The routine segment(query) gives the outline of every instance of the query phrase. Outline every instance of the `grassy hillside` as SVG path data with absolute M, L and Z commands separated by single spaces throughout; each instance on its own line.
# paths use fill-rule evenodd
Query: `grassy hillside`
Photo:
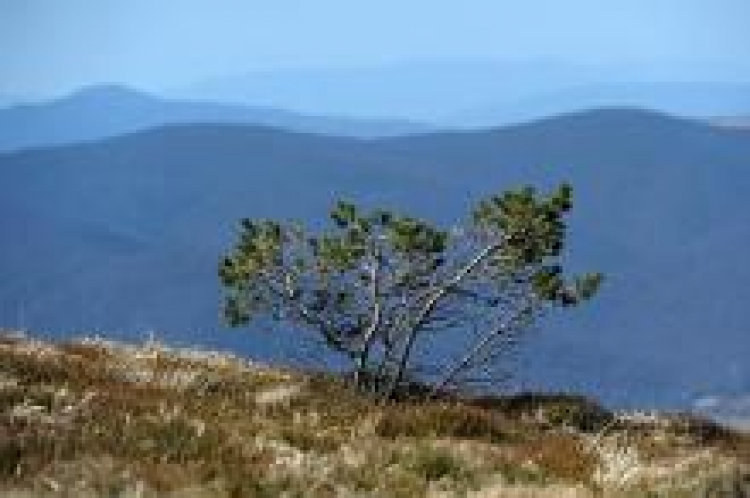
M 609 412 L 590 401 L 572 396 L 517 396 L 511 398 L 448 400 L 381 405 L 350 392 L 339 380 L 323 375 L 279 370 L 222 354 L 173 349 L 151 342 L 138 347 L 93 340 L 54 344 L 6 334 L 0 336 L 0 493 L 4 496 L 187 496 L 191 497 L 258 496 L 581 496 L 679 496 L 745 496 L 750 490 L 750 435 L 732 431 L 693 417 Z

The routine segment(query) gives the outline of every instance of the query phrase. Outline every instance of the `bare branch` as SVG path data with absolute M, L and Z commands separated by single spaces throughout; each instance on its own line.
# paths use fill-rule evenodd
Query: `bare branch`
M 449 290 L 458 284 L 488 257 L 501 248 L 501 245 L 496 243 L 487 246 L 478 253 L 473 259 L 457 272 L 454 276 L 434 290 L 415 319 L 408 332 L 406 345 L 400 357 L 396 372 L 388 390 L 388 396 L 392 397 L 403 379 L 404 372 L 417 336 L 421 327 L 426 319 L 434 309 L 440 299 L 447 294 Z

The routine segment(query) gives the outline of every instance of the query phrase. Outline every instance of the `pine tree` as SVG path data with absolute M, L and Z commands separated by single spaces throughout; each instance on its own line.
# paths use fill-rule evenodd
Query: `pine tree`
M 547 196 L 540 195 L 531 187 L 514 190 L 481 201 L 463 226 L 446 231 L 420 219 L 382 210 L 365 212 L 350 202 L 339 202 L 331 212 L 332 227 L 322 233 L 309 234 L 301 226 L 268 220 L 242 220 L 236 245 L 220 265 L 219 274 L 226 293 L 224 311 L 229 324 L 239 326 L 259 317 L 270 317 L 318 335 L 328 347 L 350 361 L 355 386 L 384 398 L 396 397 L 409 382 L 418 380 L 433 387 L 434 392 L 492 378 L 481 373 L 502 363 L 503 357 L 539 317 L 554 308 L 571 307 L 594 296 L 603 278 L 599 273 L 565 276 L 561 263 L 566 229 L 565 217 L 572 205 L 572 188 L 564 184 Z M 426 358 L 416 352 L 422 346 L 450 340 L 450 334 L 462 334 L 464 341 L 445 358 Z

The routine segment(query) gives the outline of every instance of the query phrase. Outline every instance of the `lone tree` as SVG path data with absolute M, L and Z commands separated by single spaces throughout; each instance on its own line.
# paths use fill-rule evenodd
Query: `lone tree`
M 560 261 L 565 235 L 564 215 L 571 209 L 571 186 L 564 184 L 548 195 L 540 195 L 531 187 L 509 191 L 479 202 L 464 226 L 446 231 L 420 219 L 381 210 L 363 212 L 353 204 L 340 201 L 331 212 L 333 227 L 322 233 L 310 234 L 298 225 L 266 220 L 242 220 L 237 244 L 220 265 L 219 274 L 226 292 L 224 312 L 229 323 L 236 327 L 260 316 L 287 322 L 297 330 L 306 329 L 315 333 L 329 348 L 350 360 L 353 381 L 359 389 L 392 399 L 414 380 L 432 386 L 433 392 L 490 379 L 484 372 L 502 362 L 502 358 L 540 315 L 553 308 L 573 306 L 592 297 L 603 279 L 599 273 L 565 276 Z M 419 350 L 438 345 L 445 352 L 441 355 L 421 355 Z

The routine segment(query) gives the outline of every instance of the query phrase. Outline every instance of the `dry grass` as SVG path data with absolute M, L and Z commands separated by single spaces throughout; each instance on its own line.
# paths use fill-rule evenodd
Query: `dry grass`
M 523 395 L 511 398 L 381 405 L 355 394 L 334 377 L 287 371 L 256 365 L 232 356 L 173 349 L 153 343 L 137 347 L 92 340 L 58 345 L 0 335 L 0 496 L 165 496 L 206 497 L 285 496 L 596 496 L 669 496 L 703 491 L 750 488 L 750 437 L 690 416 L 662 417 L 646 422 L 616 416 L 588 400 L 570 396 Z

